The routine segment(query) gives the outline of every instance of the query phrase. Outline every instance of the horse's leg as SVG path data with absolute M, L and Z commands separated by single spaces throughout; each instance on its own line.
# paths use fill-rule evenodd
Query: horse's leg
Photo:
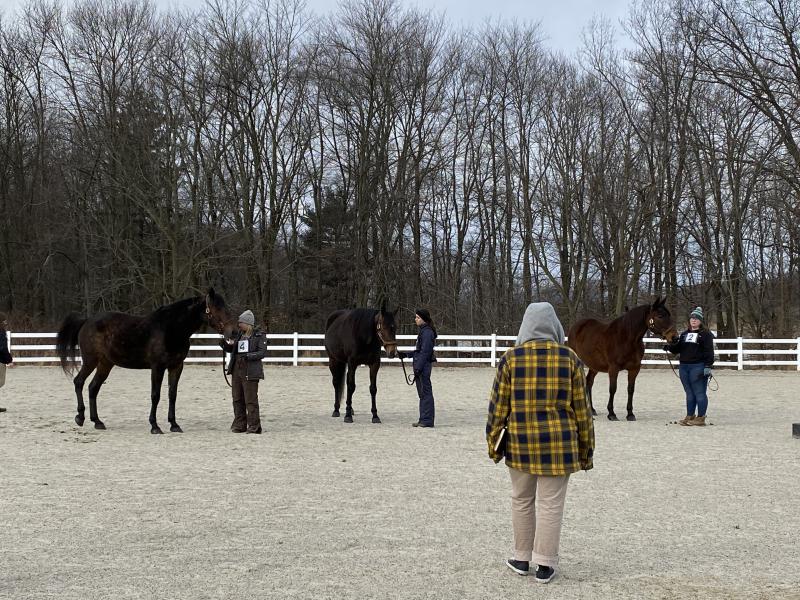
M 157 408 L 160 398 L 160 391 L 166 369 L 165 367 L 158 365 L 160 366 L 154 366 L 151 370 L 151 409 L 149 419 L 151 426 L 151 434 L 162 434 L 163 432 L 157 424 Z
M 619 370 L 615 367 L 610 367 L 608 372 L 609 378 L 609 399 L 607 407 L 608 413 L 608 420 L 617 421 L 618 419 L 614 412 L 613 405 L 614 396 L 617 388 L 617 381 Z
M 178 365 L 170 369 L 168 373 L 168 398 L 169 402 L 168 415 L 168 420 L 171 426 L 170 429 L 171 432 L 182 432 L 182 430 L 176 421 L 175 412 L 178 383 L 182 373 L 183 367 L 183 362 L 180 362 Z
M 595 378 L 598 372 L 590 369 L 586 377 L 586 386 L 590 409 L 593 416 L 597 416 L 597 413 L 593 406 L 592 397 L 592 389 Z
M 95 375 L 89 385 L 90 420 L 93 422 L 96 429 L 103 430 L 107 428 L 99 418 L 97 408 L 97 396 L 102 385 L 107 378 L 113 365 L 103 362 L 99 362 Z
M 372 423 L 382 423 L 377 413 L 376 404 L 377 384 L 376 386 L 377 374 L 380 367 L 380 361 L 370 365 L 370 386 L 369 390 L 371 395 L 372 409 Z
M 633 412 L 633 400 L 635 385 L 635 381 L 641 368 L 628 369 L 628 385 L 627 390 L 628 394 L 627 409 L 627 414 L 626 421 L 636 421 L 636 418 Z
M 85 381 L 91 373 L 96 368 L 96 362 L 87 360 L 84 356 L 84 361 L 80 370 L 73 380 L 75 390 L 77 398 L 77 412 L 75 417 L 75 421 L 78 426 L 83 426 L 85 419 L 85 406 L 82 392 Z
M 345 371 L 347 367 L 346 363 L 342 363 L 331 360 L 329 363 L 329 368 L 331 372 L 333 387 L 334 385 L 334 409 L 331 417 L 339 417 L 340 415 L 339 411 L 340 407 Z
M 355 373 L 357 368 L 356 364 L 349 363 L 347 366 L 347 388 L 346 411 L 344 422 L 351 423 L 353 422 L 352 398 L 356 387 L 355 380 Z

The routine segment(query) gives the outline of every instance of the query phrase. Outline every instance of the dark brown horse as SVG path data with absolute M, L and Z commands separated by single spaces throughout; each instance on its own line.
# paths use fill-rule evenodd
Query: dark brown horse
M 80 347 L 82 366 L 73 381 L 77 398 L 77 414 L 74 421 L 80 426 L 84 425 L 85 408 L 82 392 L 85 381 L 93 371 L 97 371 L 89 386 L 90 419 L 98 430 L 106 428 L 98 416 L 96 400 L 99 390 L 114 366 L 133 369 L 151 369 L 151 408 L 149 420 L 152 434 L 163 433 L 157 423 L 156 415 L 164 373 L 168 371 L 169 397 L 168 418 L 171 432 L 182 432 L 175 419 L 175 407 L 178 383 L 189 348 L 191 335 L 205 325 L 209 325 L 227 338 L 234 337 L 238 319 L 228 311 L 223 298 L 210 289 L 206 295 L 182 300 L 162 307 L 145 317 L 113 312 L 106 313 L 86 319 L 71 315 L 66 318 L 57 336 L 56 346 L 64 371 L 70 373 L 75 365 L 76 345 Z
M 358 365 L 368 365 L 370 370 L 370 391 L 372 403 L 372 423 L 381 423 L 376 410 L 377 374 L 380 367 L 381 347 L 385 347 L 388 357 L 393 359 L 397 354 L 397 348 L 395 318 L 397 311 L 387 313 L 385 301 L 380 310 L 368 309 L 338 310 L 330 314 L 326 322 L 325 343 L 335 393 L 332 417 L 340 417 L 339 411 L 346 373 L 347 391 L 345 422 L 353 423 L 352 398 L 355 388 L 355 373 Z
M 617 386 L 617 377 L 621 370 L 628 370 L 628 384 L 627 421 L 636 421 L 633 411 L 633 398 L 636 378 L 641 368 L 641 362 L 644 355 L 644 345 L 642 338 L 647 330 L 669 341 L 678 336 L 671 314 L 665 305 L 666 299 L 657 298 L 651 305 L 647 304 L 635 307 L 609 323 L 603 323 L 594 319 L 583 319 L 575 323 L 568 332 L 568 345 L 574 350 L 589 369 L 586 380 L 590 403 L 593 383 L 597 372 L 607 372 L 609 376 L 609 384 L 608 419 L 614 421 L 618 420 L 613 408 L 613 401 Z M 592 406 L 592 414 L 597 413 Z

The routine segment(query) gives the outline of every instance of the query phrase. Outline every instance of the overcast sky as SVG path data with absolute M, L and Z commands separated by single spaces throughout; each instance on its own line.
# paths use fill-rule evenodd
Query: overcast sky
M 627 16 L 630 0 L 405 0 L 404 4 L 445 14 L 448 21 L 455 25 L 479 25 L 488 19 L 497 19 L 540 22 L 549 47 L 571 54 L 581 46 L 581 32 L 595 16 L 604 16 L 616 26 L 618 41 L 623 42 L 623 34 L 618 26 L 619 21 Z M 338 0 L 307 0 L 308 8 L 319 15 L 334 11 L 338 4 Z M 155 0 L 156 5 L 165 9 L 175 6 L 199 8 L 205 4 L 205 0 Z M 6 15 L 22 4 L 25 0 L 0 0 L 0 6 Z

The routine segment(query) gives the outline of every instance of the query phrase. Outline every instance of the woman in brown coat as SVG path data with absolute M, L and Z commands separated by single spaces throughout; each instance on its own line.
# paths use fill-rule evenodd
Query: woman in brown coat
M 255 326 L 255 318 L 252 311 L 247 310 L 240 315 L 238 325 L 240 332 L 235 340 L 222 340 L 221 347 L 231 355 L 226 372 L 232 376 L 232 391 L 234 419 L 230 430 L 235 433 L 249 433 L 260 434 L 262 430 L 260 419 L 258 396 L 258 385 L 264 374 L 262 360 L 267 352 L 266 334 Z

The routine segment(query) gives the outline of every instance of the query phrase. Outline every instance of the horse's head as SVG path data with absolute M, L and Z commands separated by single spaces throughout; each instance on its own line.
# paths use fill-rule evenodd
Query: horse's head
M 377 336 L 386 350 L 388 358 L 395 358 L 397 355 L 397 348 L 395 316 L 399 310 L 399 308 L 393 312 L 386 311 L 386 302 L 383 302 L 380 310 L 375 317 L 375 323 Z
M 678 336 L 677 330 L 671 314 L 665 305 L 666 301 L 666 297 L 662 299 L 657 297 L 649 309 L 647 316 L 647 326 L 650 331 L 670 342 L 674 341 Z
M 238 328 L 237 317 L 229 311 L 222 296 L 216 294 L 213 288 L 210 288 L 205 298 L 205 320 L 207 324 L 221 334 L 227 339 L 232 339 L 236 337 Z

